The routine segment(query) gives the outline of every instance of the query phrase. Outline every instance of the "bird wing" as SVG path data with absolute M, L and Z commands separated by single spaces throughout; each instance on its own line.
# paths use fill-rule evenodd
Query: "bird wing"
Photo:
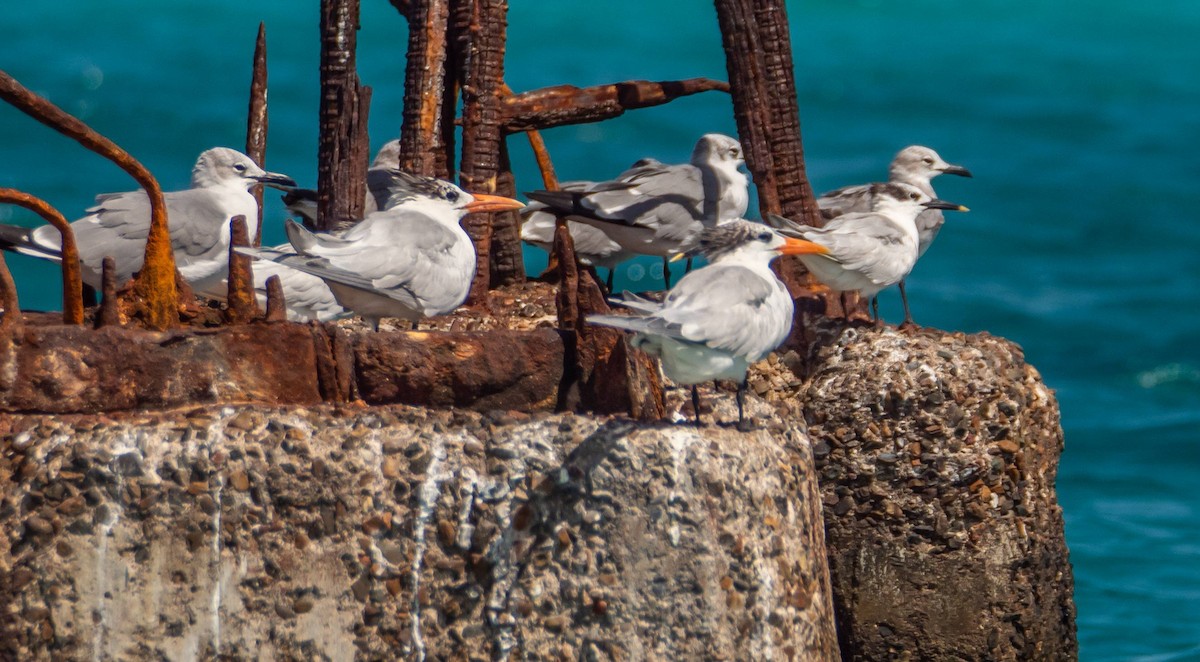
M 841 188 L 825 193 L 816 200 L 823 218 L 830 219 L 849 213 L 862 213 L 871 211 L 872 199 L 869 185 L 856 185 Z
M 858 271 L 877 282 L 884 282 L 895 269 L 893 263 L 903 259 L 903 251 L 893 250 L 905 242 L 907 236 L 901 228 L 882 215 L 867 213 L 852 213 L 834 219 L 822 228 L 803 227 L 798 231 L 804 238 L 827 248 L 830 254 L 819 258 L 835 260 L 849 270 Z

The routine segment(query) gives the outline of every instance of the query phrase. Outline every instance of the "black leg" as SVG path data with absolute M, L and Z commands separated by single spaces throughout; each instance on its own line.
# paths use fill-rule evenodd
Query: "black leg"
M 691 389 L 692 393 L 692 401 L 694 412 L 695 424 L 696 428 L 701 426 L 700 415 L 700 402 L 697 387 L 696 385 L 692 385 Z
M 872 297 L 871 301 L 872 321 L 877 325 L 881 325 L 882 321 L 879 315 L 878 306 L 878 299 L 877 295 Z
M 739 384 L 737 390 L 736 397 L 738 408 L 738 429 L 742 431 L 747 431 L 749 427 L 746 422 L 744 416 L 744 406 L 746 393 L 748 385 L 748 379 L 744 378 Z
M 669 290 L 671 287 L 670 260 L 667 257 L 662 258 L 663 262 L 663 276 L 665 284 L 665 289 Z
M 690 273 L 693 267 L 693 257 L 688 257 L 686 260 L 685 273 Z
M 413 319 L 412 324 L 412 331 L 418 331 L 419 329 L 419 321 Z
M 606 282 L 607 292 L 610 296 L 613 292 L 614 282 L 615 267 L 611 267 L 608 271 Z
M 910 311 L 906 293 L 905 281 L 901 280 L 899 284 L 899 289 L 904 311 L 905 318 L 902 327 L 916 327 Z

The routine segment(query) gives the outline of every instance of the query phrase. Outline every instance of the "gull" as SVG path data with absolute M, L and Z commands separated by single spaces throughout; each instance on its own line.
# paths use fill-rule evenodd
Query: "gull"
M 617 303 L 636 310 L 635 316 L 609 315 L 588 315 L 587 322 L 636 332 L 631 345 L 660 359 L 664 374 L 678 384 L 691 385 L 696 424 L 700 425 L 699 398 L 695 385 L 709 380 L 730 379 L 738 382 L 739 427 L 744 425 L 744 401 L 748 366 L 763 359 L 787 338 L 793 321 L 793 301 L 786 288 L 770 268 L 770 262 L 779 255 L 819 254 L 827 250 L 811 242 L 782 235 L 764 225 L 738 220 L 703 230 L 692 251 L 708 257 L 709 264 L 685 275 L 660 303 L 630 295 Z
M 448 182 L 392 170 L 398 181 L 403 182 L 403 196 L 409 204 L 374 212 L 346 232 L 338 234 L 314 234 L 290 219 L 285 227 L 293 252 L 267 248 L 237 248 L 238 252 L 278 263 L 324 280 L 339 305 L 364 317 L 377 331 L 382 317 L 396 317 L 415 322 L 425 317 L 451 313 L 465 301 L 475 272 L 476 256 L 473 244 L 459 223 L 467 213 L 503 211 L 523 207 L 521 202 L 499 196 L 468 193 Z
M 874 320 L 879 321 L 876 296 L 879 291 L 903 280 L 912 269 L 918 257 L 919 235 L 915 222 L 918 215 L 928 209 L 967 211 L 967 207 L 931 197 L 910 184 L 876 183 L 868 186 L 867 194 L 871 202 L 871 211 L 846 213 L 831 220 L 819 228 L 798 224 L 777 215 L 768 215 L 769 222 L 786 234 L 804 239 L 819 245 L 823 250 L 801 255 L 800 259 L 817 279 L 834 291 L 858 291 L 861 296 L 871 299 Z
M 617 265 L 635 255 L 625 250 L 601 229 L 582 222 L 567 219 L 567 226 L 573 240 L 576 257 L 580 263 L 595 267 L 605 267 L 608 271 L 607 288 L 610 293 L 613 288 L 614 272 Z M 527 205 L 522 211 L 521 239 L 548 252 L 552 252 L 556 222 L 556 215 L 548 210 L 547 206 L 536 201 Z M 597 185 L 594 181 L 564 182 L 559 189 L 569 191 L 585 191 Z
M 284 175 L 264 171 L 247 156 L 232 149 L 217 147 L 202 152 L 193 168 L 190 189 L 164 193 L 171 242 L 178 271 L 197 292 L 217 288 L 224 292 L 223 281 L 227 274 L 230 221 L 235 216 L 245 216 L 252 239 L 259 206 L 248 190 L 258 183 L 279 187 L 294 187 L 295 181 Z M 83 281 L 97 290 L 101 287 L 103 258 L 110 255 L 115 259 L 118 281 L 128 280 L 141 268 L 151 215 L 149 199 L 144 190 L 99 195 L 87 215 L 71 223 L 78 247 Z M 59 232 L 48 224 L 33 229 L 0 224 L 0 248 L 56 262 L 61 260 Z
M 689 163 L 668 165 L 653 159 L 643 159 L 611 181 L 594 184 L 586 190 L 536 191 L 526 194 L 529 198 L 543 204 L 553 212 L 601 230 L 612 241 L 629 253 L 660 256 L 666 259 L 689 251 L 702 229 L 742 218 L 748 206 L 748 177 L 737 169 L 744 163 L 741 146 L 735 139 L 719 134 L 706 134 L 697 141 Z M 669 288 L 669 270 L 663 270 Z
M 364 216 L 388 208 L 398 202 L 392 198 L 406 190 L 404 183 L 398 179 L 396 174 L 399 163 L 400 140 L 396 139 L 385 143 L 376 154 L 366 174 L 366 189 L 363 211 Z M 285 193 L 282 199 L 289 211 L 301 219 L 306 228 L 314 229 L 317 217 L 317 191 L 313 189 L 293 188 Z M 343 230 L 348 229 L 349 225 L 336 229 Z
M 930 183 L 933 178 L 943 173 L 972 178 L 971 172 L 964 167 L 946 162 L 933 149 L 913 144 L 901 150 L 894 158 L 889 167 L 889 182 L 905 184 L 915 187 L 931 198 L 937 197 Z M 832 219 L 846 213 L 871 211 L 870 184 L 846 187 L 823 194 L 817 201 L 824 219 Z M 929 209 L 919 214 L 916 221 L 919 236 L 918 259 L 926 252 L 940 230 L 944 221 L 942 211 L 935 209 Z M 905 289 L 905 282 L 901 279 L 899 287 L 905 315 L 905 324 L 913 324 Z

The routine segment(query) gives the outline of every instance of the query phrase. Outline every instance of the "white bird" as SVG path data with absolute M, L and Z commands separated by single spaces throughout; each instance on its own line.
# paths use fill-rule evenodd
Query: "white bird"
M 652 159 L 643 159 L 612 181 L 594 184 L 585 191 L 537 191 L 526 194 L 529 198 L 541 203 L 555 212 L 602 230 L 605 235 L 627 252 L 668 258 L 689 251 L 702 229 L 742 218 L 748 206 L 748 178 L 738 169 L 744 162 L 741 146 L 735 139 L 719 134 L 705 134 L 696 143 L 689 164 L 667 165 Z M 669 288 L 669 270 L 663 270 Z
M 410 200 L 409 204 L 375 212 L 343 234 L 313 234 L 290 219 L 285 226 L 292 248 L 300 254 L 265 248 L 238 248 L 238 252 L 278 263 L 322 279 L 328 285 L 339 305 L 365 317 L 376 330 L 382 317 L 397 317 L 412 321 L 452 312 L 466 299 L 475 271 L 476 257 L 473 244 L 459 223 L 467 213 L 500 211 L 520 208 L 523 203 L 499 196 L 467 193 L 449 182 L 393 171 L 405 185 L 404 197 Z
M 792 326 L 793 302 L 786 288 L 770 268 L 770 262 L 779 255 L 799 255 L 824 252 L 824 248 L 808 241 L 786 237 L 761 224 L 740 220 L 703 230 L 694 251 L 707 256 L 709 264 L 684 276 L 660 303 L 629 296 L 623 301 L 614 301 L 638 311 L 637 316 L 593 315 L 586 319 L 591 323 L 634 331 L 633 346 L 660 359 L 664 374 L 677 383 L 691 386 L 696 421 L 699 426 L 699 398 L 694 384 L 717 379 L 730 379 L 738 382 L 739 425 L 742 425 L 747 372 L 750 365 L 763 359 L 786 339 Z
M 366 188 L 363 211 L 364 217 L 376 211 L 386 209 L 396 203 L 393 197 L 407 190 L 403 181 L 397 180 L 400 141 L 396 139 L 384 144 L 377 153 L 366 174 Z M 290 212 L 301 219 L 306 227 L 311 228 L 315 227 L 317 216 L 317 191 L 312 189 L 292 188 L 281 197 Z M 348 225 L 337 230 L 348 229 Z
M 568 219 L 567 226 L 573 240 L 576 257 L 579 262 L 586 265 L 606 268 L 608 272 L 607 287 L 612 292 L 615 267 L 635 255 L 625 250 L 601 229 L 581 222 Z M 547 206 L 537 201 L 527 205 L 522 211 L 521 239 L 526 242 L 548 252 L 552 252 L 557 215 L 549 211 Z M 570 191 L 585 191 L 594 186 L 595 182 L 580 181 L 563 183 L 559 189 Z
M 189 189 L 164 193 L 171 242 L 178 271 L 197 292 L 220 287 L 227 274 L 230 221 L 234 216 L 243 215 L 253 239 L 259 206 L 247 190 L 259 183 L 282 187 L 294 186 L 295 182 L 285 175 L 263 171 L 246 155 L 231 149 L 218 147 L 207 150 L 200 155 L 192 171 L 192 185 Z M 140 189 L 136 191 L 99 195 L 87 215 L 71 223 L 79 252 L 83 282 L 95 288 L 101 288 L 103 258 L 112 255 L 116 264 L 118 282 L 129 279 L 141 268 L 151 215 L 148 196 Z M 34 229 L 0 224 L 0 248 L 57 262 L 61 260 L 59 232 L 48 224 Z
M 943 209 L 967 211 L 966 207 L 934 198 L 907 184 L 879 183 L 869 185 L 867 194 L 872 202 L 872 211 L 846 213 L 831 220 L 821 228 L 798 224 L 776 215 L 769 215 L 769 221 L 786 234 L 804 239 L 819 245 L 825 250 L 799 256 L 805 265 L 819 281 L 835 291 L 858 291 L 861 296 L 871 299 L 874 318 L 878 320 L 876 295 L 879 291 L 903 280 L 913 268 L 918 256 L 919 234 L 915 224 L 916 216 L 926 209 Z
M 931 183 L 932 178 L 944 173 L 971 178 L 971 172 L 963 166 L 948 163 L 932 149 L 917 144 L 902 149 L 894 158 L 889 167 L 889 182 L 905 184 L 915 187 L 931 198 L 937 197 Z M 832 219 L 847 213 L 872 211 L 872 203 L 869 184 L 841 188 L 822 195 L 817 201 L 824 219 Z M 919 235 L 918 260 L 926 252 L 945 222 L 941 210 L 929 209 L 919 213 L 916 222 Z M 913 323 L 906 295 L 905 284 L 902 279 L 899 285 L 907 325 Z

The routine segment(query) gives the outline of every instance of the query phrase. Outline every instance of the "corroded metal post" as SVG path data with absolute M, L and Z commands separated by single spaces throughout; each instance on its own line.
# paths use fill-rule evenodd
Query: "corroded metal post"
M 12 189 L 0 189 L 0 202 L 18 205 L 36 213 L 56 228 L 60 234 L 61 267 L 63 283 L 63 323 L 77 325 L 83 323 L 83 293 L 79 257 L 73 230 L 62 214 L 45 201 L 26 193 Z
M 443 94 L 446 87 L 451 87 L 453 83 L 447 80 L 447 51 L 449 0 L 417 0 L 408 5 L 409 29 L 402 126 L 400 136 L 400 170 L 428 176 L 447 177 L 444 153 L 438 162 L 443 148 L 442 123 L 444 108 Z M 449 111 L 451 121 L 455 108 L 451 105 Z
M 682 97 L 709 91 L 730 92 L 730 86 L 727 82 L 706 78 L 693 78 L 673 81 L 657 81 L 635 80 L 581 88 L 571 85 L 556 85 L 505 97 L 502 107 L 506 132 L 516 132 L 574 124 L 595 122 L 617 117 L 629 110 L 661 105 Z
M 236 252 L 237 247 L 249 246 L 247 220 L 242 214 L 233 217 L 230 224 L 231 238 L 229 249 L 226 306 L 224 318 L 228 324 L 245 324 L 260 315 L 253 284 L 252 257 Z
M 359 0 L 321 0 L 321 79 L 320 132 L 318 151 L 318 229 L 329 230 L 362 217 L 365 194 L 365 172 L 367 168 L 369 147 L 366 143 L 366 113 L 362 101 L 363 91 L 356 73 L 356 38 L 359 25 Z
M 245 153 L 261 167 L 265 169 L 266 144 L 268 128 L 266 48 L 265 24 L 260 22 L 254 51 L 247 126 L 246 147 Z M 259 184 L 253 187 L 252 191 L 259 208 L 254 242 L 254 246 L 261 246 L 263 217 L 262 207 L 263 195 L 263 185 Z
M 143 305 L 147 326 L 161 330 L 178 325 L 177 291 L 175 262 L 168 227 L 165 203 L 161 189 L 150 172 L 124 150 L 77 119 L 22 86 L 5 72 L 0 71 L 0 97 L 32 117 L 115 163 L 133 177 L 146 192 L 150 202 L 151 216 L 143 265 L 135 281 L 135 292 Z
M 102 261 L 102 279 L 101 292 L 102 296 L 100 304 L 95 316 L 94 325 L 97 329 L 109 326 L 120 326 L 121 319 L 117 294 L 117 274 L 115 260 L 112 256 L 105 256 Z
M 24 323 L 20 308 L 15 284 L 1 252 L 0 253 L 0 306 L 4 310 L 0 316 L 0 393 L 12 388 L 17 377 L 15 368 L 16 360 L 16 340 L 23 330 Z
M 507 0 L 472 0 L 470 37 L 463 76 L 462 147 L 460 178 L 463 188 L 471 192 L 492 193 L 496 192 L 496 181 L 501 169 L 500 146 L 502 139 L 502 94 L 504 71 L 505 38 L 507 23 Z M 476 247 L 477 267 L 469 301 L 481 301 L 491 284 L 491 258 L 494 222 L 511 223 L 515 220 L 501 220 L 516 214 L 470 214 L 464 219 L 463 226 Z
M 285 295 L 284 295 L 280 278 L 278 275 L 272 275 L 266 280 L 267 294 L 267 300 L 265 316 L 266 321 L 271 322 L 281 322 L 287 320 Z

